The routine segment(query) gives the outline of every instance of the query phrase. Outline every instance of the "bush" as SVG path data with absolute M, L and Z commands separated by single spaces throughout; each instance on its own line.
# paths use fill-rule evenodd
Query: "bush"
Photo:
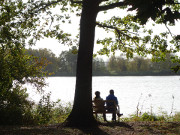
M 57 102 L 50 101 L 50 97 L 51 95 L 50 93 L 43 95 L 42 96 L 40 100 L 38 105 L 28 100 L 28 95 L 26 92 L 27 90 L 22 88 L 21 86 L 17 86 L 17 87 L 5 93 L 5 94 L 1 92 L 0 95 L 0 124 L 3 125 L 31 125 L 55 123 L 63 122 L 67 117 L 72 109 L 72 104 L 68 103 L 63 106 L 59 99 Z
M 33 114 L 34 115 L 35 123 L 38 124 L 51 124 L 63 122 L 67 117 L 71 111 L 72 107 L 73 106 L 69 103 L 64 106 L 62 104 L 60 100 L 59 100 L 56 102 L 51 101 L 50 98 L 51 93 L 46 94 L 48 95 L 43 95 L 39 102 L 39 104 L 35 106 Z
M 128 117 L 123 117 L 122 116 L 121 121 L 126 121 L 124 122 L 129 121 L 159 121 L 170 122 L 175 121 L 180 122 L 180 112 L 176 112 L 173 116 L 169 115 L 166 114 L 168 113 L 162 112 L 164 113 L 159 115 L 151 114 L 150 114 L 146 112 L 142 114 L 143 115 L 138 116 L 135 114 L 133 114 Z
M 24 124 L 29 124 L 29 119 L 32 119 L 32 115 L 30 111 L 32 107 L 33 104 L 34 103 L 27 100 L 28 94 L 26 93 L 26 89 L 24 89 L 19 86 L 13 88 L 5 93 L 0 93 L 1 94 L 0 99 L 0 116 L 1 125 L 10 125 L 19 124 L 17 125 Z
M 157 121 L 158 120 L 156 116 L 152 114 L 151 115 L 147 113 L 144 113 L 140 118 L 140 120 L 145 121 Z
M 67 103 L 63 105 L 60 101 L 60 100 L 56 103 L 56 107 L 54 107 L 53 112 L 53 116 L 51 120 L 48 122 L 51 124 L 64 122 L 66 118 L 67 118 L 70 113 L 72 109 L 72 104 L 71 103 Z
M 180 112 L 177 112 L 173 117 L 173 121 L 177 121 L 180 122 Z

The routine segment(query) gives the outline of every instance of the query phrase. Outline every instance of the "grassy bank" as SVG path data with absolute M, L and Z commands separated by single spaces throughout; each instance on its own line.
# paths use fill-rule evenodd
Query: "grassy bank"
M 50 134 L 57 135 L 121 135 L 119 134 L 126 135 L 140 135 L 159 134 L 176 135 L 180 134 L 180 112 L 176 112 L 173 116 L 172 114 L 168 115 L 167 113 L 155 114 L 147 112 L 142 113 L 137 113 L 130 115 L 127 117 L 122 117 L 119 122 L 103 122 L 101 114 L 98 118 L 99 126 L 95 128 L 74 128 L 64 127 L 62 124 L 67 117 L 71 111 L 72 106 L 71 103 L 65 103 L 65 104 L 60 101 L 54 102 L 50 101 L 50 97 L 51 96 L 47 95 L 40 100 L 39 104 L 34 105 L 34 106 L 30 113 L 31 118 L 28 118 L 23 125 L 10 125 L 8 124 L 0 126 L 0 135 L 22 135 L 26 134 L 39 135 L 45 134 L 52 135 Z
M 70 103 L 64 103 L 59 100 L 55 102 L 54 102 L 50 100 L 50 96 L 49 94 L 47 95 L 42 97 L 38 104 L 34 104 L 34 105 L 30 111 L 28 111 L 29 114 L 27 118 L 25 117 L 23 120 L 24 123 L 20 125 L 48 125 L 52 124 L 63 123 L 70 113 L 72 108 L 72 104 Z M 153 110 L 150 111 L 152 112 L 145 112 L 141 113 L 141 111 L 137 108 L 136 112 L 126 117 L 121 117 L 120 120 L 122 122 L 145 122 L 149 121 L 154 122 L 180 122 L 180 112 L 176 112 L 174 113 L 168 114 L 165 112 L 161 112 L 157 114 L 153 113 Z M 102 115 L 98 115 L 98 121 L 103 122 L 103 118 Z M 8 124 L 8 123 L 4 125 L 15 125 L 13 124 Z

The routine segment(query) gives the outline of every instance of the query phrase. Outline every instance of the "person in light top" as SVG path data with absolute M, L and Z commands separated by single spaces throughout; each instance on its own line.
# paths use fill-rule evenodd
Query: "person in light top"
M 94 100 L 94 103 L 96 107 L 94 110 L 96 111 L 94 112 L 101 112 L 103 113 L 103 114 L 104 121 L 108 121 L 106 119 L 106 114 L 104 113 L 103 112 L 105 112 L 104 102 L 105 103 L 103 100 L 104 99 L 100 97 L 100 93 L 101 92 L 97 91 L 95 92 L 95 96 L 93 100 Z

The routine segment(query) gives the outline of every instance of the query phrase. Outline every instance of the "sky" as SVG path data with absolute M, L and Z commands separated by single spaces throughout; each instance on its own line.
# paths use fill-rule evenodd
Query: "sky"
M 46 38 L 44 39 L 40 39 L 42 40 L 38 41 L 36 45 L 32 47 L 34 49 L 45 48 L 49 49 L 58 57 L 61 52 L 69 49 L 68 45 L 64 45 L 59 43 L 56 39 L 52 38 Z M 65 31 L 71 33 L 73 38 L 74 37 L 75 37 L 78 32 L 79 25 L 80 21 L 80 17 L 76 17 L 76 16 L 72 14 L 71 17 L 73 18 L 71 19 L 72 23 L 70 24 L 63 24 L 61 25 Z M 97 17 L 97 21 L 103 21 L 105 19 L 111 18 L 112 15 L 117 14 L 118 11 L 116 9 L 114 10 L 109 10 L 106 14 L 100 13 L 99 13 Z M 105 38 L 108 34 L 101 28 L 96 28 L 95 41 L 100 38 L 101 40 L 104 36 Z M 176 25 L 177 26 L 169 27 L 172 33 L 175 34 L 179 34 L 180 36 L 180 22 L 177 22 Z M 152 30 L 156 33 L 158 33 L 160 31 L 164 30 L 168 31 L 167 30 L 165 26 L 166 25 L 158 25 Z M 94 52 L 97 52 L 102 46 L 95 44 L 94 48 Z M 127 12 L 123 10 L 120 11 L 121 15 L 123 16 L 127 14 Z M 146 26 L 151 28 L 152 24 L 150 23 Z M 106 56 L 102 56 L 103 59 L 107 59 L 107 57 Z M 56 10 L 55 10 L 55 12 L 60 12 Z M 112 33 L 111 36 L 113 36 Z

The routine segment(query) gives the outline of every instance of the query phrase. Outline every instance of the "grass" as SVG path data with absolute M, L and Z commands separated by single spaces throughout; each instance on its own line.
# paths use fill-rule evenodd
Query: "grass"
M 154 135 L 152 134 L 157 135 L 155 134 L 162 135 L 179 135 L 180 133 L 180 122 L 162 122 L 158 121 L 156 122 L 143 121 L 139 122 L 126 122 L 106 123 L 101 123 L 98 127 L 92 128 L 73 128 L 65 127 L 60 125 L 58 129 L 56 124 L 52 125 L 40 126 L 10 126 L 0 127 L 1 134 L 6 135 L 16 135 L 14 134 L 21 135 L 25 135 L 23 134 L 32 135 L 80 135 L 128 135 Z

